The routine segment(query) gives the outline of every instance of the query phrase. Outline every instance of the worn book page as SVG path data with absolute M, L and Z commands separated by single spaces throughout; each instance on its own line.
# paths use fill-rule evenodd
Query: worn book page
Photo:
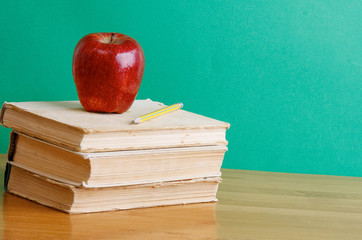
M 217 128 L 228 128 L 230 124 L 203 116 L 183 110 L 179 110 L 145 122 L 141 124 L 132 124 L 133 120 L 141 115 L 163 108 L 166 105 L 147 99 L 145 100 L 136 100 L 130 109 L 126 112 L 122 114 L 108 113 L 93 113 L 85 111 L 82 107 L 79 101 L 65 101 L 43 102 L 17 102 L 5 103 L 2 111 L 3 125 L 7 127 L 6 116 L 6 109 L 12 109 L 19 112 L 27 113 L 67 125 L 81 130 L 85 133 L 110 132 L 129 131 L 171 129 L 192 129 L 196 128 L 200 129 Z

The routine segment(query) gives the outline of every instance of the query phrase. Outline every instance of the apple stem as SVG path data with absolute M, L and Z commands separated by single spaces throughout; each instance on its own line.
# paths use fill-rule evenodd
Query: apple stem
M 115 33 L 113 33 L 112 32 L 111 37 L 110 43 L 112 43 L 114 38 Z

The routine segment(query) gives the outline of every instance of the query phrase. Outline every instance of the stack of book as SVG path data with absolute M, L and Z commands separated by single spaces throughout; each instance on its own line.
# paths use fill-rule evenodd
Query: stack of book
M 133 120 L 143 114 L 165 107 L 165 104 L 148 100 L 136 100 L 130 109 L 122 114 L 96 113 L 85 112 L 78 101 L 44 102 L 20 102 L 4 103 L 0 116 L 0 124 L 13 130 L 11 134 L 5 178 L 5 189 L 11 193 L 68 213 L 81 213 L 182 204 L 215 201 L 218 185 L 221 180 L 220 168 L 227 148 L 226 131 L 229 127 L 227 123 L 186 111 L 180 110 L 140 124 L 132 124 Z

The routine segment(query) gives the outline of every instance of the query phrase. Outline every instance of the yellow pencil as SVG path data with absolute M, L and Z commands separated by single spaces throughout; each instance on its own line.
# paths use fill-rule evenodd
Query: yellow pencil
M 164 114 L 170 112 L 174 111 L 183 107 L 183 104 L 181 103 L 178 103 L 174 104 L 156 111 L 149 113 L 145 115 L 143 115 L 133 120 L 134 121 L 132 122 L 137 124 L 145 121 L 156 117 Z

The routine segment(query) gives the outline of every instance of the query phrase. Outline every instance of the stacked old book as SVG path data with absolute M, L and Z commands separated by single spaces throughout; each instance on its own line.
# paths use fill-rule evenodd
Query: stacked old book
M 91 113 L 84 110 L 78 101 L 46 102 L 18 102 L 4 103 L 0 116 L 0 124 L 13 130 L 10 137 L 10 145 L 8 153 L 8 161 L 5 176 L 5 189 L 11 193 L 68 213 L 78 213 L 193 203 L 216 201 L 217 188 L 221 180 L 220 168 L 227 148 L 226 131 L 229 127 L 227 123 L 186 111 L 180 110 L 140 124 L 132 124 L 132 120 L 143 114 L 162 108 L 165 104 L 148 100 L 136 100 L 130 109 L 122 114 Z

